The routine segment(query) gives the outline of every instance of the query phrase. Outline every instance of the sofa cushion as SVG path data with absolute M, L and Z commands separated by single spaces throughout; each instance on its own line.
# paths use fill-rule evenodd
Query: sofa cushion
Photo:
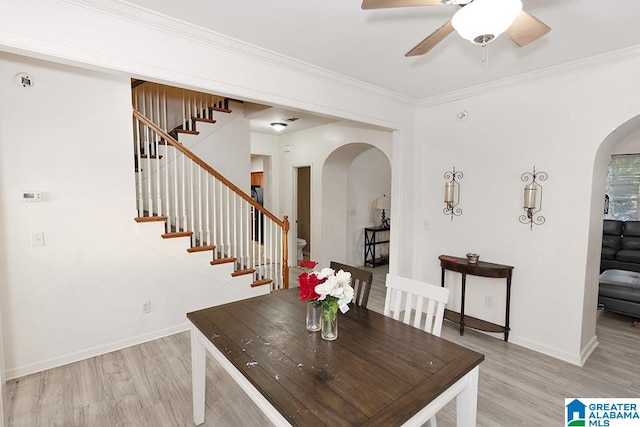
M 627 301 L 640 302 L 640 273 L 620 270 L 607 270 L 600 275 L 599 282 L 599 296 L 613 298 Z
M 622 235 L 625 236 L 633 236 L 640 237 L 640 221 L 626 221 L 623 226 Z
M 614 248 L 608 247 L 603 246 L 601 252 L 601 259 L 606 260 L 616 260 L 615 256 L 618 250 Z
M 608 248 L 610 248 L 614 250 L 614 252 L 621 247 L 621 236 L 619 235 L 603 235 L 602 244 L 603 249 Z
M 624 249 L 620 249 L 616 254 L 615 259 L 622 262 L 640 263 L 640 250 Z
M 623 221 L 613 220 L 604 220 L 603 229 L 603 235 L 612 235 L 621 236 L 623 227 Z
M 640 237 L 630 236 L 624 235 L 621 240 L 621 249 L 623 249 L 640 250 Z

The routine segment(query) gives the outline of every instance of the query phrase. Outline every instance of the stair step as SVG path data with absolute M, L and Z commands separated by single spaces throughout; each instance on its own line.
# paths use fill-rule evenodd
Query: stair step
M 213 106 L 208 108 L 210 109 L 208 110 L 215 111 L 225 113 L 232 113 L 232 110 L 225 108 Z
M 236 258 L 234 257 L 228 257 L 226 258 L 220 258 L 210 261 L 210 264 L 213 265 L 217 265 L 227 263 L 232 263 L 236 261 Z
M 249 286 L 253 287 L 251 288 L 270 284 L 274 281 L 271 279 L 262 279 L 264 280 L 259 280 L 254 282 Z
M 233 277 L 241 276 L 242 275 L 253 274 L 255 271 L 255 269 L 251 268 L 247 269 L 239 270 L 233 272 L 231 275 Z
M 216 122 L 217 121 L 213 119 L 199 118 L 193 118 L 192 120 L 195 122 L 199 122 L 215 124 Z
M 135 221 L 139 223 L 150 222 L 164 222 L 167 220 L 167 216 L 150 216 L 148 217 L 138 217 L 134 218 Z
M 146 154 L 142 154 L 139 156 L 143 159 L 148 159 L 146 158 L 155 159 L 161 159 L 164 157 L 161 155 L 150 155 L 150 156 Z
M 190 231 L 186 231 L 184 232 L 175 232 L 162 234 L 161 237 L 166 239 L 167 238 L 168 238 L 191 237 L 194 233 Z
M 189 248 L 187 248 L 187 252 L 192 253 L 208 251 L 213 250 L 215 249 L 215 245 L 206 245 L 202 246 L 198 246 Z
M 179 134 L 184 134 L 199 135 L 199 132 L 194 130 L 175 129 L 173 131 Z

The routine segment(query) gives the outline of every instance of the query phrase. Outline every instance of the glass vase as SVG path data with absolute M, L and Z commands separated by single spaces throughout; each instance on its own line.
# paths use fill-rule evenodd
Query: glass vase
M 321 335 L 324 340 L 331 341 L 336 339 L 338 335 L 338 329 L 337 316 L 334 315 L 332 319 L 331 316 L 322 316 L 322 328 Z
M 309 331 L 318 331 L 321 329 L 322 311 L 322 305 L 316 305 L 315 301 L 307 301 L 306 322 L 306 329 Z

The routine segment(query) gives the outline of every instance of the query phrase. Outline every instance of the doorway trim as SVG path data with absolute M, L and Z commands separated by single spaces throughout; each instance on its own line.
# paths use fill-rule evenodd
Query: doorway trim
M 293 221 L 291 221 L 291 244 L 290 257 L 288 258 L 295 260 L 294 266 L 298 264 L 297 255 L 298 217 L 298 169 L 308 167 L 310 171 L 309 198 L 310 221 L 310 235 L 313 235 L 314 207 L 313 187 L 314 179 L 313 180 L 314 169 L 312 163 L 301 163 L 292 165 L 293 184 L 292 193 L 292 207 Z M 313 244 L 310 251 L 310 258 L 313 259 Z

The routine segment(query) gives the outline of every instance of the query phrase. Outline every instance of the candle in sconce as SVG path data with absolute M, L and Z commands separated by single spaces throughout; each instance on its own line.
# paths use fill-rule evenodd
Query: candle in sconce
M 537 191 L 537 187 L 533 183 L 525 186 L 524 191 L 524 209 L 536 209 Z
M 445 185 L 444 203 L 449 203 L 454 201 L 454 184 L 451 182 L 446 182 Z

